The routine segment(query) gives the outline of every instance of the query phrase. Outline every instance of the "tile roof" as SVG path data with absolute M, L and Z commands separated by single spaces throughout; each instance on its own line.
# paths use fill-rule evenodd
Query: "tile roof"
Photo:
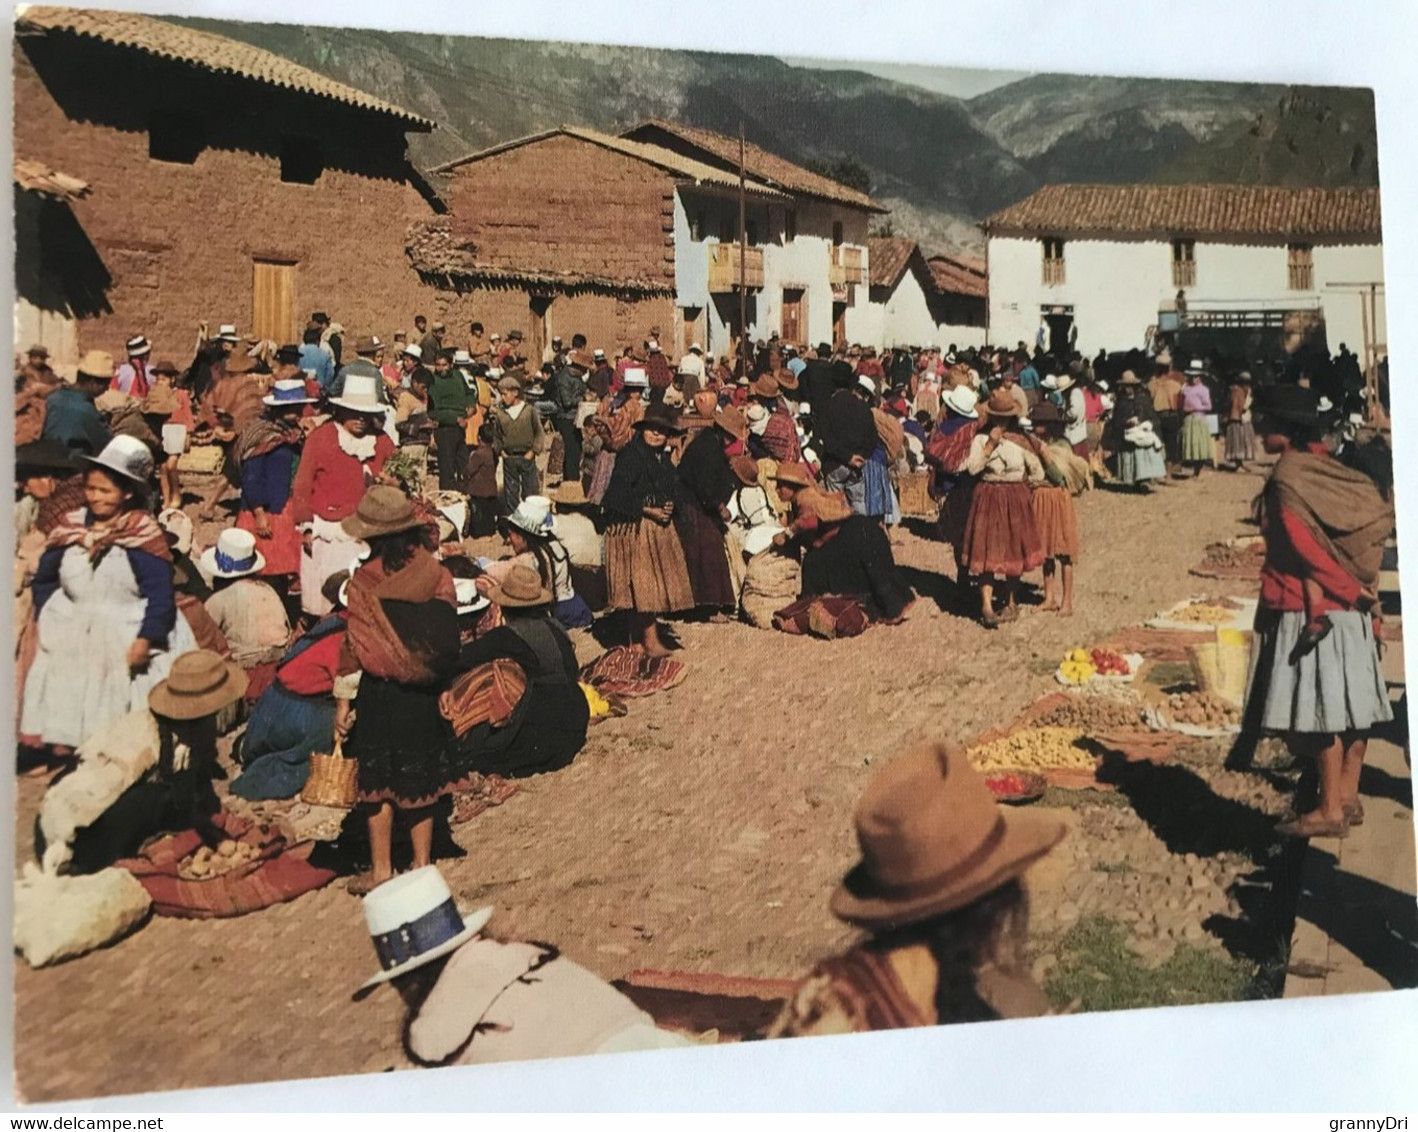
M 1014 232 L 1045 235 L 1089 233 L 1244 236 L 1327 239 L 1347 237 L 1375 240 L 1381 239 L 1379 189 L 1354 188 L 1329 189 L 1231 185 L 1130 185 L 1056 184 L 1043 187 L 1025 199 L 986 218 L 981 225 L 990 233 Z
M 749 175 L 791 193 L 827 199 L 869 211 L 884 213 L 890 211 L 866 194 L 795 164 L 752 143 L 744 145 L 744 168 Z M 623 132 L 622 137 L 628 138 L 658 130 L 666 132 L 728 164 L 736 171 L 739 163 L 740 139 L 702 128 L 662 119 L 648 119 Z
M 434 169 L 435 173 L 447 173 L 463 165 L 490 157 L 503 152 L 558 136 L 572 137 L 656 166 L 678 177 L 702 184 L 737 190 L 739 178 L 713 166 L 681 155 L 663 147 L 606 134 L 588 128 L 564 125 L 557 128 L 514 140 L 446 162 Z M 746 190 L 750 195 L 785 200 L 787 196 L 776 188 L 750 177 L 747 181 Z
M 17 32 L 62 32 L 136 50 L 219 74 L 231 74 L 266 84 L 329 99 L 399 119 L 411 129 L 426 131 L 433 129 L 435 122 L 327 77 L 273 53 L 219 35 L 181 26 L 137 13 L 39 6 L 20 7 L 17 14 Z
M 480 263 L 476 244 L 454 233 L 450 217 L 441 216 L 412 224 L 406 234 L 406 253 L 412 266 L 420 273 L 439 277 L 476 280 L 494 283 L 530 284 L 571 290 L 582 289 L 650 295 L 673 294 L 674 288 L 670 282 L 558 271 L 537 266 Z
M 868 239 L 869 271 L 870 286 L 894 289 L 906 271 L 912 255 L 918 248 L 917 241 L 908 238 L 888 237 Z
M 37 161 L 16 159 L 14 163 L 14 183 L 24 189 L 60 200 L 72 200 L 88 195 L 90 187 L 86 182 L 54 170 Z
M 988 284 L 984 262 L 974 257 L 937 255 L 930 258 L 927 262 L 937 292 L 982 297 L 988 297 Z

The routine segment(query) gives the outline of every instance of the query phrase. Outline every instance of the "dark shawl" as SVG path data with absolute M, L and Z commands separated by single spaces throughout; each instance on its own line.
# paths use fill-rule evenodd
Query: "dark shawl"
M 1320 544 L 1358 583 L 1369 588 L 1377 585 L 1385 542 L 1394 531 L 1394 512 L 1368 476 L 1327 455 L 1292 450 L 1283 455 L 1272 472 L 1264 493 L 1268 505 L 1288 510 L 1300 520 Z
M 637 434 L 617 456 L 612 475 L 602 502 L 603 509 L 617 521 L 637 521 L 642 517 L 644 506 L 660 506 L 667 501 L 682 501 L 683 495 L 678 477 L 667 448 L 655 450 L 646 445 L 642 434 Z

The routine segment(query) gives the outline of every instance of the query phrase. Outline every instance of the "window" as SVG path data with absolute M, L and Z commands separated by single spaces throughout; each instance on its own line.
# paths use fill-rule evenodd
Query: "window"
M 320 144 L 315 138 L 292 136 L 282 136 L 280 152 L 281 180 L 286 183 L 315 184 L 323 173 L 323 161 Z
M 690 237 L 691 241 L 698 242 L 703 240 L 705 228 L 705 213 L 701 210 L 696 212 L 689 217 L 689 223 Z
M 797 231 L 797 213 L 795 209 L 787 209 L 785 212 L 785 242 L 791 242 L 796 239 Z
M 832 227 L 832 242 L 833 246 L 839 246 L 843 244 L 844 240 L 843 222 L 835 221 Z
M 203 139 L 204 131 L 201 119 L 193 114 L 162 110 L 153 112 L 150 120 L 149 141 L 149 155 L 152 160 L 190 165 L 195 163 L 204 145 Z
M 1312 247 L 1308 245 L 1293 244 L 1288 246 L 1288 286 L 1291 291 L 1310 291 L 1314 288 Z
M 1062 238 L 1046 237 L 1041 240 L 1043 255 L 1043 283 L 1047 286 L 1061 286 L 1065 281 L 1064 244 Z
M 1191 239 L 1177 239 L 1172 241 L 1172 287 L 1183 288 L 1194 286 L 1196 281 L 1195 248 L 1195 241 Z
M 736 218 L 726 210 L 720 212 L 718 228 L 719 232 L 718 238 L 721 243 L 736 243 L 738 238 L 736 228 Z
M 759 244 L 759 236 L 757 219 L 746 219 L 745 226 L 747 244 L 751 246 L 755 246 Z

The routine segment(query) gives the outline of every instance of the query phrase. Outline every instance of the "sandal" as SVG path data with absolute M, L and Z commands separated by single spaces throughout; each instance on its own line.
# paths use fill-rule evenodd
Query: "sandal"
M 1327 821 L 1312 813 L 1276 826 L 1276 832 L 1282 836 L 1302 838 L 1328 837 L 1337 838 L 1344 838 L 1348 836 L 1349 826 L 1344 820 L 1336 821 Z

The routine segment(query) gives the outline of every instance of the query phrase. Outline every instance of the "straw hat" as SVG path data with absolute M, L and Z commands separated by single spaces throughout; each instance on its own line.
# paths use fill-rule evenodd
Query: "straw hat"
M 215 545 L 202 553 L 200 561 L 204 572 L 216 578 L 239 578 L 259 573 L 265 566 L 265 558 L 256 548 L 256 538 L 251 532 L 231 527 L 221 532 Z
M 780 385 L 778 379 L 772 374 L 765 373 L 757 378 L 750 387 L 750 391 L 753 396 L 768 398 L 777 398 L 780 394 Z
M 518 564 L 513 566 L 500 586 L 494 587 L 489 596 L 492 601 L 503 607 L 523 608 L 551 604 L 554 599 L 550 590 L 544 586 L 538 572 L 530 566 Z
M 730 466 L 736 477 L 744 486 L 756 486 L 758 482 L 759 466 L 756 460 L 744 453 L 730 458 Z
M 67 383 L 74 384 L 81 378 L 97 381 L 101 380 L 106 382 L 112 379 L 114 371 L 114 358 L 109 352 L 100 350 L 89 350 L 84 354 L 72 376 L 65 370 L 62 375 Z
M 174 661 L 167 677 L 150 691 L 147 705 L 155 713 L 174 720 L 191 720 L 210 715 L 234 703 L 242 697 L 248 686 L 248 677 L 237 663 L 225 660 L 210 649 L 184 653 Z
M 961 385 L 952 388 L 942 396 L 942 400 L 948 409 L 962 417 L 976 417 L 979 398 L 971 388 Z
M 478 590 L 475 580 L 470 578 L 459 578 L 454 580 L 457 606 L 456 612 L 460 616 L 483 611 L 490 605 L 489 599 Z
M 713 417 L 713 424 L 735 440 L 742 441 L 747 437 L 749 430 L 749 425 L 743 413 L 733 406 L 728 406 L 716 413 Z
M 645 369 L 638 367 L 628 367 L 624 373 L 622 381 L 623 385 L 628 388 L 648 388 L 648 377 Z
M 918 746 L 890 762 L 871 779 L 854 817 L 862 858 L 844 879 L 831 900 L 832 912 L 847 922 L 866 927 L 889 928 L 913 924 L 964 907 L 1020 875 L 1062 839 L 1066 827 L 1056 819 L 1003 810 L 995 802 L 982 777 L 971 768 L 962 746 L 943 743 Z
M 1019 417 L 1021 413 L 1020 409 L 1014 398 L 1002 390 L 996 390 L 990 397 L 986 405 L 987 412 L 990 416 L 1001 417 Z
M 393 878 L 374 888 L 362 899 L 366 921 L 382 970 L 359 987 L 362 992 L 417 969 L 455 950 L 478 934 L 492 916 L 493 908 L 485 907 L 465 917 L 458 909 L 446 881 L 436 866 L 428 865 Z
M 363 540 L 402 532 L 422 525 L 424 521 L 415 511 L 411 501 L 400 489 L 389 485 L 377 484 L 367 490 L 353 514 L 344 519 L 341 524 L 343 531 L 352 538 Z
M 136 438 L 120 434 L 111 440 L 97 457 L 84 455 L 78 458 L 87 466 L 102 468 L 140 487 L 147 487 L 154 468 L 154 458 L 147 445 Z
M 803 488 L 816 486 L 809 470 L 803 463 L 783 463 L 778 465 L 776 472 L 770 477 L 773 481 Z
M 239 343 L 241 339 L 234 324 L 222 324 L 219 327 L 216 339 L 220 341 L 225 341 L 235 343 Z
M 1136 374 L 1131 371 L 1128 371 L 1123 374 L 1118 383 L 1120 387 L 1135 387 L 1143 384 Z

